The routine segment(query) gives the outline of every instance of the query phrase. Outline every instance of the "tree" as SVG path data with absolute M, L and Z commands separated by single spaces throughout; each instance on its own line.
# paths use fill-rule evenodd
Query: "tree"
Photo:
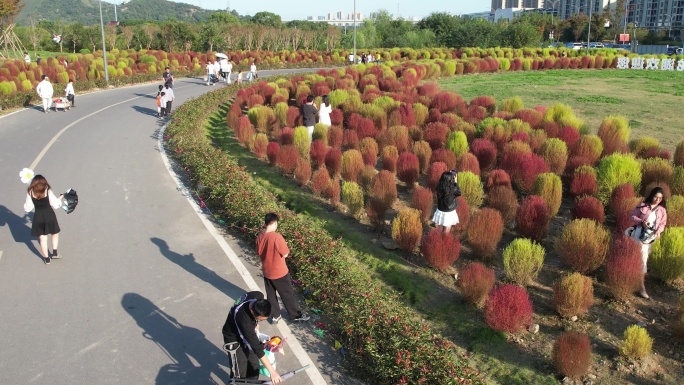
M 331 26 L 326 29 L 326 49 L 329 50 L 334 50 L 339 43 L 341 38 L 341 31 L 340 29 L 336 27 Z
M 211 19 L 205 22 L 200 25 L 200 31 L 199 36 L 204 45 L 203 49 L 204 48 L 210 51 L 214 52 L 214 45 L 220 40 L 221 34 L 221 26 L 218 21 Z
M 208 22 L 215 22 L 219 24 L 235 24 L 239 23 L 239 18 L 235 14 L 226 12 L 216 12 L 208 16 Z
M 81 43 L 84 35 L 84 26 L 80 23 L 77 22 L 69 24 L 66 28 L 66 37 L 63 37 L 63 40 L 68 40 L 71 44 L 73 53 L 76 53 L 76 48 L 79 43 Z
M 126 46 L 126 49 L 130 49 L 134 36 L 134 27 L 132 26 L 124 26 L 122 27 L 121 27 L 123 38 L 124 36 L 124 42 Z
M 84 42 L 87 42 L 88 46 L 92 48 L 92 52 L 96 52 L 98 44 L 101 44 L 101 38 L 100 27 L 96 25 L 84 26 Z
M 502 45 L 518 48 L 533 46 L 539 46 L 542 40 L 542 33 L 533 25 L 528 22 L 525 21 L 521 22 L 517 22 L 508 24 L 502 33 Z
M 0 28 L 3 30 L 12 23 L 13 23 L 16 17 L 24 6 L 21 4 L 21 0 L 0 0 Z
M 108 46 L 108 50 L 110 51 L 114 49 L 116 44 L 117 32 L 117 27 L 113 25 L 106 25 L 105 28 L 105 38 Z
M 255 24 L 277 28 L 282 28 L 282 21 L 280 16 L 273 13 L 269 12 L 262 11 L 257 13 L 251 18 L 251 22 Z
M 427 17 L 418 22 L 417 27 L 424 30 L 429 30 L 433 32 L 436 40 L 436 45 L 444 47 L 447 46 L 449 40 L 452 32 L 458 23 L 458 17 L 447 13 L 432 13 Z
M 152 24 L 147 24 L 142 27 L 142 29 L 147 37 L 147 47 L 145 47 L 149 50 L 160 32 L 160 28 L 158 25 Z

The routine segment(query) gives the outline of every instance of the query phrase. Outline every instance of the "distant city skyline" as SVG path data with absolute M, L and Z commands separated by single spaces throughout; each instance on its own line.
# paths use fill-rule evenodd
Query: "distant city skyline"
M 283 20 L 304 20 L 309 16 L 322 16 L 340 11 L 344 14 L 353 12 L 354 0 L 347 0 L 335 2 L 312 2 L 300 0 L 277 1 L 273 0 L 266 0 L 246 2 L 242 1 L 212 0 L 171 0 L 171 1 L 190 4 L 206 9 L 225 9 L 229 6 L 231 10 L 235 10 L 242 15 L 253 15 L 258 12 L 265 11 L 280 15 Z M 383 9 L 395 16 L 423 18 L 437 12 L 446 12 L 456 15 L 490 11 L 491 7 L 491 0 L 470 0 L 448 1 L 443 0 L 401 1 L 357 0 L 356 5 L 357 12 L 361 12 L 367 17 L 371 13 Z

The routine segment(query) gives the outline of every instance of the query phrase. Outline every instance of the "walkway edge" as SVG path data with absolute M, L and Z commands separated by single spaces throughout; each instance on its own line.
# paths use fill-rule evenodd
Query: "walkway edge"
M 250 291 L 262 291 L 242 262 L 213 224 L 206 216 L 201 209 L 192 196 L 191 192 L 187 189 L 173 169 L 167 155 L 163 140 L 164 135 L 166 128 L 166 124 L 159 129 L 158 140 L 158 148 L 167 171 L 176 183 L 181 193 L 186 199 L 205 226 L 208 231 L 224 252 L 233 266 L 245 282 Z M 286 338 L 289 348 L 297 358 L 302 366 L 310 365 L 306 372 L 313 385 L 328 385 L 313 362 L 291 331 L 288 325 L 283 322 L 279 322 L 276 326 L 282 337 Z

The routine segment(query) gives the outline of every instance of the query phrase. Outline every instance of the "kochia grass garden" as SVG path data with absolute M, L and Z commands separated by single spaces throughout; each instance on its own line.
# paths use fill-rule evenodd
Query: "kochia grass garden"
M 505 384 L 556 383 L 565 376 L 601 383 L 678 383 L 682 380 L 680 343 L 672 337 L 684 324 L 682 305 L 676 306 L 682 293 L 681 274 L 654 265 L 657 277 L 646 282 L 656 300 L 648 303 L 632 296 L 634 268 L 623 263 L 634 256 L 633 246 L 618 236 L 628 213 L 649 183 L 666 181 L 678 195 L 684 186 L 682 132 L 676 111 L 682 100 L 680 73 L 616 71 L 556 71 L 481 75 L 442 79 L 442 86 L 461 95 L 444 93 L 429 83 L 415 83 L 426 73 L 409 63 L 403 67 L 324 71 L 315 76 L 284 77 L 240 92 L 229 110 L 227 105 L 208 122 L 207 132 L 217 146 L 290 209 L 319 221 L 322 229 L 341 240 L 380 283 L 397 291 L 417 316 L 469 354 L 469 360 L 488 382 Z M 457 164 L 466 193 L 459 214 L 464 222 L 449 242 L 434 236 L 425 220 L 432 210 L 430 189 L 434 175 Z M 308 93 L 333 95 L 333 128 L 316 127 L 313 145 L 298 126 L 297 100 Z M 678 254 L 683 239 L 680 227 L 667 234 L 670 250 L 660 250 L 660 255 Z M 682 198 L 671 202 L 672 227 L 682 226 Z M 611 174 L 614 167 L 630 169 L 617 177 Z M 581 254 L 566 252 L 587 243 Z M 654 354 L 644 347 L 652 337 Z M 505 309 L 514 300 L 517 310 Z M 527 330 L 536 323 L 540 332 Z M 396 364 L 408 365 L 404 358 Z

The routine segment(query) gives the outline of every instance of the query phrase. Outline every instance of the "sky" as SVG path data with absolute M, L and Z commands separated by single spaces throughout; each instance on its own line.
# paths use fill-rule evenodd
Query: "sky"
M 345 15 L 353 12 L 354 0 L 320 1 L 290 0 L 254 0 L 250 1 L 224 0 L 171 0 L 199 6 L 206 9 L 226 9 L 228 6 L 242 15 L 252 15 L 261 11 L 267 11 L 280 15 L 284 21 L 295 20 L 304 20 L 308 16 L 323 16 L 340 11 Z M 423 0 L 419 1 L 381 0 L 356 0 L 357 11 L 367 16 L 372 12 L 382 9 L 388 10 L 391 15 L 398 15 L 405 18 L 414 17 L 422 18 L 434 12 L 446 12 L 456 15 L 488 11 L 491 7 L 491 0 Z

